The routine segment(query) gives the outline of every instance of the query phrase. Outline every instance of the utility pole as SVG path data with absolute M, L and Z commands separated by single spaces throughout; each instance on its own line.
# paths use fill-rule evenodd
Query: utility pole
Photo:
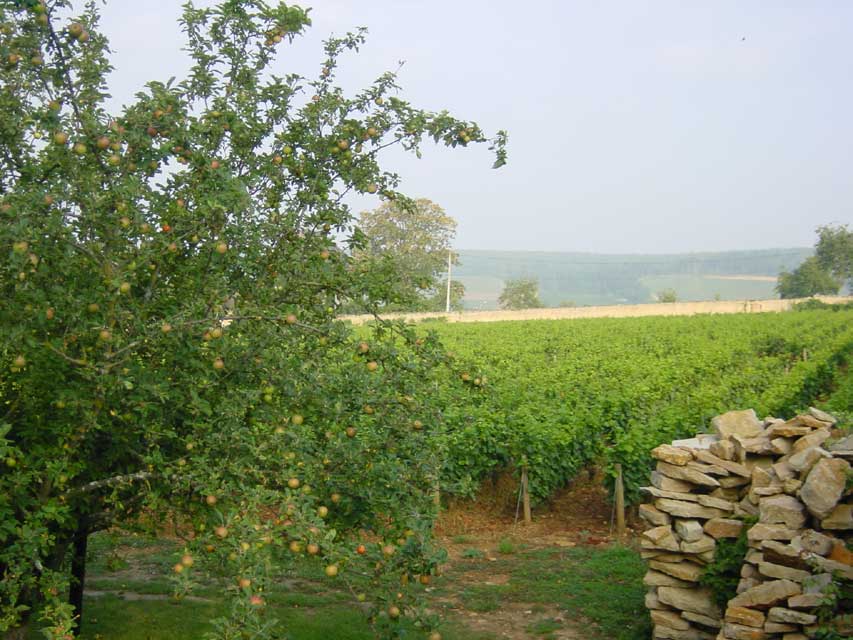
M 451 281 L 452 259 L 452 251 L 448 248 L 448 265 L 447 280 L 446 303 L 446 313 L 449 314 L 451 309 L 450 305 L 451 297 Z

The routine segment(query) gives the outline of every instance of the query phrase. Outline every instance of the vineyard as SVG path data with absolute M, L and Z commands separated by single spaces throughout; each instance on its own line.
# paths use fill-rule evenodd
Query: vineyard
M 434 325 L 434 329 L 459 361 L 476 362 L 477 368 L 461 374 L 473 389 L 469 402 L 452 404 L 447 410 L 449 450 L 441 488 L 448 493 L 472 495 L 484 477 L 497 470 L 528 466 L 532 496 L 544 500 L 590 463 L 602 463 L 610 474 L 616 462 L 624 466 L 628 493 L 633 500 L 650 467 L 649 450 L 661 442 L 692 434 L 713 416 L 735 407 L 754 407 L 759 414 L 787 415 L 809 404 L 830 385 L 853 347 L 853 311 L 821 311 L 752 315 L 516 322 L 457 325 Z

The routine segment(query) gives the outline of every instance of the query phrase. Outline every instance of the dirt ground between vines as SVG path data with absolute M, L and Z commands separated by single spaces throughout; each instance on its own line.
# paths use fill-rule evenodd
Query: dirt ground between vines
M 436 534 L 450 556 L 444 570 L 452 575 L 453 594 L 447 599 L 451 613 L 474 631 L 511 640 L 542 638 L 542 634 L 530 632 L 531 624 L 537 620 L 551 620 L 562 627 L 548 632 L 547 638 L 555 640 L 579 640 L 590 636 L 584 630 L 585 620 L 567 620 L 557 607 L 518 601 L 504 604 L 498 609 L 482 613 L 468 610 L 457 597 L 467 586 L 504 585 L 512 581 L 512 574 L 506 570 L 506 563 L 499 561 L 501 544 L 516 544 L 528 549 L 562 549 L 580 546 L 603 548 L 617 541 L 612 507 L 600 476 L 591 472 L 583 474 L 569 486 L 556 494 L 548 503 L 533 509 L 533 523 L 523 524 L 521 513 L 501 498 L 502 506 L 495 506 L 493 492 L 485 490 L 481 500 L 452 502 L 441 515 L 436 526 Z M 482 552 L 485 562 L 479 563 L 476 571 L 462 572 L 454 570 L 473 549 Z M 633 537 L 631 513 L 628 513 L 628 534 L 622 541 L 628 545 Z M 489 571 L 489 563 L 495 565 L 495 571 Z

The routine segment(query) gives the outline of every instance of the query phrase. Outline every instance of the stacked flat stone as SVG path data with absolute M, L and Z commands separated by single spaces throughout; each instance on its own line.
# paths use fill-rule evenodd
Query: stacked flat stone
M 753 410 L 733 411 L 713 418 L 710 433 L 658 446 L 651 453 L 658 463 L 651 476 L 651 486 L 641 488 L 652 500 L 640 506 L 640 514 L 649 527 L 641 536 L 642 556 L 648 561 L 646 605 L 652 617 L 655 639 L 688 640 L 801 640 L 813 636 L 816 628 L 815 608 L 820 605 L 835 572 L 853 580 L 853 554 L 846 550 L 845 539 L 853 535 L 853 491 L 847 488 L 853 456 L 853 437 L 833 438 L 834 417 L 813 407 L 808 413 L 786 421 L 770 417 L 760 421 Z M 721 611 L 709 590 L 698 584 L 705 566 L 713 562 L 718 539 L 739 537 L 747 515 L 759 520 L 746 533 L 749 546 L 736 596 Z

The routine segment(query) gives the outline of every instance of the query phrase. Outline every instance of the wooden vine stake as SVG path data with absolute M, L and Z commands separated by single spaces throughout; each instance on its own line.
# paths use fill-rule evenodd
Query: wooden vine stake
M 615 466 L 616 471 L 615 490 L 615 501 L 616 523 L 617 535 L 622 538 L 626 533 L 625 519 L 624 486 L 623 480 L 622 466 L 619 462 Z
M 527 465 L 523 466 L 522 465 L 521 480 L 523 511 L 524 524 L 528 524 L 532 523 L 532 519 L 528 481 L 528 476 Z

